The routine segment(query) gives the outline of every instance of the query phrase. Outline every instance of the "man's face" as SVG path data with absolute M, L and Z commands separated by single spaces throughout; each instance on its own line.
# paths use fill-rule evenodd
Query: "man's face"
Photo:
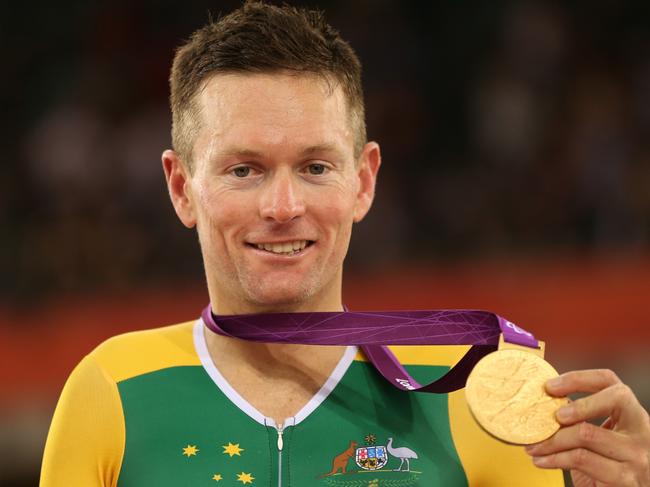
M 379 166 L 379 149 L 375 143 L 367 144 L 359 160 L 355 160 L 353 150 L 354 134 L 351 129 L 344 94 L 338 85 L 332 92 L 320 77 L 277 74 L 233 75 L 216 75 L 208 80 L 198 97 L 201 114 L 201 127 L 195 141 L 193 153 L 194 169 L 190 175 L 182 164 L 165 161 L 172 157 L 167 152 L 162 156 L 177 214 L 187 226 L 197 225 L 212 304 L 216 313 L 239 313 L 269 310 L 340 309 L 342 265 L 348 246 L 353 222 L 363 219 L 372 201 L 376 173 Z M 174 183 L 175 171 L 184 181 Z

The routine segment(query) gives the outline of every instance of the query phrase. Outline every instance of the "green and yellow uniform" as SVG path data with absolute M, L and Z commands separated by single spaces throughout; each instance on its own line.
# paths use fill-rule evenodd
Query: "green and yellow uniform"
M 83 359 L 70 376 L 58 404 L 47 441 L 41 476 L 41 487 L 238 486 L 409 486 L 546 487 L 563 485 L 561 472 L 536 469 L 520 447 L 503 445 L 482 432 L 469 415 L 462 390 L 446 395 L 401 392 L 389 385 L 355 347 L 349 347 L 325 385 L 295 417 L 287 419 L 281 429 L 246 402 L 222 376 L 211 361 L 205 342 L 202 321 L 128 334 L 109 339 Z M 445 372 L 468 347 L 398 347 L 391 349 L 416 380 L 429 381 Z

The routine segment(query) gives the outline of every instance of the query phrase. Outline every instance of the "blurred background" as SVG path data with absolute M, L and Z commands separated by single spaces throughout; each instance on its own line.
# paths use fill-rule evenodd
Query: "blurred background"
M 356 50 L 363 62 L 369 137 L 381 143 L 384 158 L 375 206 L 369 217 L 355 228 L 345 284 L 346 303 L 353 309 L 484 308 L 504 315 L 548 342 L 548 357 L 560 371 L 594 367 L 612 368 L 634 388 L 643 404 L 650 407 L 650 7 L 646 0 L 402 2 L 358 0 L 350 1 L 289 2 L 320 7 Z M 177 221 L 167 197 L 160 161 L 161 151 L 170 146 L 167 76 L 175 47 L 212 16 L 239 6 L 237 1 L 5 2 L 0 19 L 2 164 L 0 168 L 0 380 L 0 485 L 36 485 L 43 445 L 55 403 L 67 375 L 83 355 L 112 334 L 194 319 L 207 300 L 197 239 Z

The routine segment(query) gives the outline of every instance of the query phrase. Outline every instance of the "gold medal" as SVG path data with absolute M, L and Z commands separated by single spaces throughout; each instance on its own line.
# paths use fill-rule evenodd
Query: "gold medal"
M 555 417 L 556 411 L 568 402 L 567 398 L 556 398 L 547 394 L 544 387 L 545 381 L 559 375 L 554 368 L 539 355 L 523 347 L 508 345 L 486 356 L 477 363 L 468 378 L 465 390 L 467 402 L 473 416 L 481 427 L 490 434 L 498 439 L 508 443 L 524 445 L 540 442 L 552 436 L 560 427 Z

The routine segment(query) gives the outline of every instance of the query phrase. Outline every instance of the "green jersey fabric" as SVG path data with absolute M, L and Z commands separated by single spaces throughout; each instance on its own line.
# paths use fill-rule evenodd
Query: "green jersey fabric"
M 426 486 L 465 487 L 475 478 L 474 485 L 496 486 L 515 485 L 563 485 L 559 473 L 537 470 L 522 452 L 503 458 L 499 448 L 482 454 L 495 457 L 482 463 L 494 469 L 511 469 L 514 482 L 503 485 L 503 473 L 477 472 L 482 452 L 464 453 L 465 465 L 458 451 L 471 449 L 471 435 L 477 436 L 476 449 L 497 443 L 475 427 L 470 436 L 450 420 L 459 404 L 444 394 L 406 393 L 389 385 L 354 347 L 349 347 L 325 385 L 294 418 L 287 418 L 281 428 L 256 410 L 236 392 L 237 384 L 229 384 L 212 363 L 205 343 L 203 322 L 188 324 L 125 335 L 108 341 L 83 361 L 71 377 L 57 409 L 44 460 L 42 485 L 57 485 L 55 466 L 60 448 L 71 454 L 70 437 L 77 434 L 72 426 L 66 436 L 66 422 L 74 421 L 74 414 L 87 414 L 80 406 L 97 400 L 110 412 L 85 420 L 89 424 L 102 420 L 111 425 L 115 438 L 86 438 L 87 448 L 99 450 L 94 455 L 84 452 L 83 463 L 94 462 L 88 470 L 96 471 L 97 485 L 174 487 L 227 485 L 290 486 Z M 446 372 L 451 364 L 423 364 L 421 359 L 408 361 L 408 353 L 422 352 L 422 347 L 402 347 L 400 359 L 412 376 L 421 381 L 430 381 Z M 94 387 L 98 376 L 111 387 Z M 101 373 L 87 374 L 83 370 L 98 367 Z M 83 485 L 70 481 L 64 485 Z

